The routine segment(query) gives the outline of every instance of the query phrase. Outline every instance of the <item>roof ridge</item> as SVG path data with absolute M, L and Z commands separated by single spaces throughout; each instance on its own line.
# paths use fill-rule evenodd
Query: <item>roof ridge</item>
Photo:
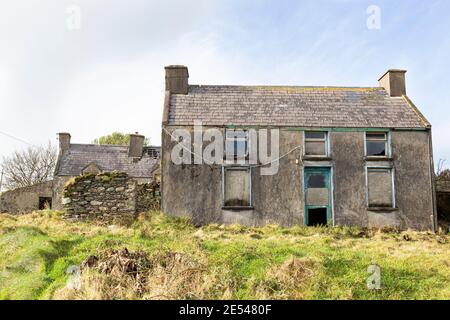
M 308 86 L 286 85 L 230 85 L 200 84 L 190 84 L 189 87 L 196 88 L 206 88 L 210 87 L 215 88 L 240 88 L 263 89 L 346 89 L 350 90 L 354 89 L 361 90 L 381 90 L 385 91 L 384 87 L 368 86 Z
M 71 146 L 84 146 L 101 147 L 128 147 L 128 145 L 124 145 L 108 144 L 89 144 L 75 143 L 71 143 Z

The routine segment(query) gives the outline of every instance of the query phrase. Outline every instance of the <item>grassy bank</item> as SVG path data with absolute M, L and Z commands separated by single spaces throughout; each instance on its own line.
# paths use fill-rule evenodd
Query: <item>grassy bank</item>
M 0 215 L 0 299 L 301 299 L 450 299 L 450 236 L 413 232 L 391 233 L 369 232 L 354 228 L 281 228 L 274 226 L 259 228 L 211 225 L 196 229 L 185 220 L 166 217 L 158 212 L 143 215 L 131 226 L 103 226 L 90 223 L 64 221 L 57 212 L 43 211 L 22 216 Z M 67 272 L 70 267 L 80 265 L 87 257 L 95 255 L 100 260 L 98 268 L 84 268 L 76 290 L 67 285 L 72 278 Z M 368 266 L 374 264 L 381 268 L 381 290 L 367 289 Z M 126 248 L 131 252 L 138 252 L 141 258 L 133 262 L 131 256 L 123 257 L 110 250 Z M 134 273 L 122 272 L 131 262 Z M 106 268 L 113 260 L 120 268 Z

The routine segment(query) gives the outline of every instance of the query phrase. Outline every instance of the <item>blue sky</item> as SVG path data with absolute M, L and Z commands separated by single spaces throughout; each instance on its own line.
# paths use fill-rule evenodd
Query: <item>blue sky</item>
M 450 1 L 442 0 L 421 1 L 417 0 L 378 1 L 344 0 L 278 1 L 198 1 L 170 0 L 166 1 L 62 0 L 17 0 L 0 3 L 0 130 L 33 144 L 57 143 L 56 132 L 69 131 L 74 142 L 87 143 L 97 137 L 114 131 L 139 132 L 151 138 L 152 143 L 159 144 L 164 80 L 164 64 L 186 64 L 189 68 L 191 83 L 208 84 L 258 84 L 376 86 L 378 77 L 388 68 L 407 68 L 407 93 L 433 125 L 435 159 L 447 159 L 450 166 L 449 118 L 450 102 L 446 95 L 450 88 Z M 0 134 L 0 158 L 17 149 L 26 148 L 26 144 Z M 80 7 L 81 29 L 71 30 L 66 27 L 70 15 L 66 10 L 71 4 Z M 380 29 L 369 29 L 367 8 L 372 5 L 379 7 L 381 16 Z

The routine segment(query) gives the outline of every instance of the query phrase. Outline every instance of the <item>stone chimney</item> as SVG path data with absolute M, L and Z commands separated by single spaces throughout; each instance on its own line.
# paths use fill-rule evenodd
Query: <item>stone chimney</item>
M 393 69 L 389 69 L 379 80 L 379 86 L 385 88 L 391 97 L 398 97 L 406 95 L 406 89 L 405 76 L 406 70 Z
M 59 146 L 60 152 L 62 152 L 69 149 L 70 145 L 71 137 L 70 133 L 58 133 Z
M 145 136 L 137 134 L 130 134 L 129 156 L 129 157 L 136 158 L 141 158 L 143 154 L 143 148 L 144 144 Z
M 165 90 L 173 94 L 188 94 L 188 77 L 189 79 L 188 69 L 186 66 L 178 65 L 171 65 L 165 67 Z

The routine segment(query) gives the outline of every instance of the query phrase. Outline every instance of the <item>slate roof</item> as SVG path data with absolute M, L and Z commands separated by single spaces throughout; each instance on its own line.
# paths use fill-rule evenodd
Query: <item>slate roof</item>
M 219 126 L 230 125 L 252 125 L 306 127 L 379 128 L 425 128 L 429 126 L 428 122 L 407 97 L 390 97 L 385 89 L 378 87 L 307 87 L 251 86 L 189 85 L 189 94 L 171 94 L 168 109 L 168 125 L 192 125 L 195 120 L 200 120 L 205 125 Z
M 69 149 L 62 152 L 59 157 L 57 166 L 55 171 L 55 175 L 62 176 L 76 176 L 81 174 L 84 168 L 91 164 L 95 164 L 103 171 L 114 171 L 125 172 L 130 176 L 136 178 L 145 178 L 152 177 L 152 172 L 155 166 L 159 166 L 160 147 L 144 147 L 143 156 L 140 160 L 135 160 L 128 156 L 128 146 L 108 145 L 76 144 L 71 144 Z

